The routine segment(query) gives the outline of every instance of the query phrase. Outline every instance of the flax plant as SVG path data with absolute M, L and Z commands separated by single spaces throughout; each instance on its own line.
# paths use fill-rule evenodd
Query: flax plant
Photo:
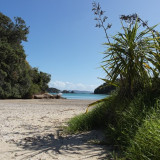
M 154 27 L 149 27 L 146 22 L 139 18 L 137 14 L 128 15 L 128 16 L 123 15 L 120 17 L 123 31 L 122 33 L 119 32 L 114 36 L 110 38 L 107 33 L 108 29 L 113 25 L 109 24 L 106 24 L 107 16 L 104 16 L 105 11 L 102 10 L 99 3 L 97 5 L 94 1 L 92 12 L 93 10 L 96 17 L 95 19 L 97 22 L 96 27 L 101 28 L 104 30 L 106 37 L 107 43 L 103 44 L 107 46 L 107 50 L 104 53 L 103 65 L 101 66 L 106 73 L 106 77 L 101 79 L 108 83 L 116 86 L 119 90 L 119 95 L 126 98 L 131 98 L 135 96 L 139 90 L 143 90 L 147 86 L 151 85 L 151 77 L 160 73 L 160 42 L 156 35 L 154 28 L 158 25 L 152 26 Z M 93 103 L 89 104 L 89 105 L 86 111 L 87 113 L 89 107 L 97 104 L 107 100 L 109 98 L 104 98 L 106 99 L 99 100 Z M 125 21 L 127 25 L 125 27 L 122 21 Z M 144 26 L 147 29 L 143 29 Z
M 150 51 L 148 56 L 147 59 L 152 65 L 154 67 L 150 68 L 152 69 L 153 76 L 155 77 L 159 77 L 160 73 L 160 33 L 156 31 L 154 32 L 152 32 L 152 34 L 154 38 L 151 39 L 152 42 L 150 48 L 152 48 L 152 50 Z
M 157 26 L 154 26 L 150 28 L 148 28 L 143 31 L 139 31 L 141 26 L 136 20 L 135 24 L 130 24 L 126 27 L 122 24 L 123 33 L 118 32 L 115 36 L 112 37 L 112 43 L 110 42 L 103 44 L 107 45 L 108 49 L 104 52 L 105 57 L 104 57 L 102 69 L 106 72 L 106 78 L 102 79 L 103 80 L 110 84 L 115 85 L 119 87 L 119 94 L 123 97 L 129 97 L 129 98 L 134 96 L 138 90 L 142 89 L 147 85 L 148 85 L 151 79 L 151 76 L 150 71 L 152 67 L 150 62 L 148 59 L 149 56 L 152 51 L 151 42 L 151 31 Z M 89 107 L 98 103 L 100 103 L 107 100 L 107 98 L 100 100 L 89 105 Z
M 116 82 L 116 80 L 120 78 L 119 83 L 120 90 L 123 90 L 126 94 L 132 96 L 130 95 L 134 94 L 134 90 L 137 86 L 136 85 L 143 88 L 145 84 L 149 82 L 150 77 L 150 73 L 149 71 L 151 67 L 147 57 L 148 57 L 148 53 L 151 52 L 150 44 L 150 40 L 149 36 L 150 32 L 155 26 L 153 27 L 140 32 L 139 31 L 140 26 L 136 20 L 136 24 L 130 24 L 126 27 L 122 24 L 123 33 L 119 33 L 112 37 L 113 39 L 113 43 L 105 43 L 108 47 L 107 51 L 103 53 L 105 54 L 105 55 L 103 63 L 104 63 L 103 68 L 107 74 L 106 79 L 112 83 Z

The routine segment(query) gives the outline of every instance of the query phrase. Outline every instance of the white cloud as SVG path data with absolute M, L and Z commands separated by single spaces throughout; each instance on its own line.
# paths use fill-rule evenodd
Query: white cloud
M 49 87 L 53 87 L 61 90 L 73 90 L 88 91 L 94 91 L 95 88 L 99 86 L 95 85 L 86 85 L 81 83 L 77 83 L 77 84 L 69 82 L 57 81 L 52 81 L 49 83 Z

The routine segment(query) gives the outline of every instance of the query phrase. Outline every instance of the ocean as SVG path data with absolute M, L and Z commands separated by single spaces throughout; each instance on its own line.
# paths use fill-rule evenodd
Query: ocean
M 77 99 L 81 100 L 79 99 L 84 100 L 97 100 L 102 99 L 108 96 L 109 95 L 100 94 L 96 94 L 82 93 L 84 94 L 80 93 L 62 93 L 62 97 L 69 99 Z

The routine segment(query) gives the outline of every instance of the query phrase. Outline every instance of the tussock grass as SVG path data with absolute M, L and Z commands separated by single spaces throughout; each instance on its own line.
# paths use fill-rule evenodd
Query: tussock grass
M 96 106 L 97 107 L 87 113 L 84 113 L 74 117 L 68 122 L 68 127 L 66 128 L 66 132 L 71 134 L 74 133 L 80 132 L 83 131 L 88 131 L 93 129 L 104 128 L 105 126 L 105 122 L 107 110 L 108 109 L 110 104 L 112 101 L 113 97 L 109 97 L 107 103 L 107 104 L 102 103 Z M 105 106 L 108 105 L 108 107 Z
M 118 98 L 120 97 L 117 97 L 110 107 L 110 112 L 113 113 L 109 115 L 106 120 L 107 124 L 106 122 L 105 132 L 106 130 L 106 136 L 108 139 L 109 144 L 112 144 L 118 147 L 119 149 L 124 150 L 130 143 L 130 139 L 134 137 L 139 126 L 141 126 L 145 118 L 150 112 L 152 108 L 151 106 L 152 104 L 150 100 L 145 98 L 149 96 L 142 94 L 141 94 L 137 95 L 133 100 L 126 100 L 124 99 L 123 101 Z
M 160 158 L 160 109 L 156 109 L 152 114 L 145 119 L 143 125 L 139 127 L 137 132 L 136 133 L 135 137 L 131 140 L 131 144 L 130 145 L 125 153 L 127 159 L 142 160 L 159 160 Z
M 132 99 L 127 99 L 123 98 L 117 94 L 111 95 L 105 102 L 101 103 L 95 108 L 90 111 L 86 114 L 85 113 L 77 116 L 73 118 L 68 122 L 68 126 L 67 130 L 69 133 L 73 133 L 95 129 L 103 128 L 105 133 L 108 144 L 112 146 L 123 154 L 119 155 L 124 159 L 131 160 L 152 160 L 152 159 L 156 160 L 160 159 L 160 152 L 158 152 L 160 148 L 160 106 L 158 94 L 154 94 L 154 92 L 151 88 L 151 90 L 144 91 L 138 94 Z

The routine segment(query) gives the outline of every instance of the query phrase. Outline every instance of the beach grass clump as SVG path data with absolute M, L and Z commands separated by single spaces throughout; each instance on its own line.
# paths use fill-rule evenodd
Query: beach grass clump
M 72 118 L 68 123 L 68 127 L 66 128 L 66 132 L 71 134 L 73 133 L 77 133 L 81 131 L 87 131 L 92 129 L 93 123 L 93 117 L 91 113 L 87 114 L 81 114 Z
M 125 99 L 121 99 L 117 96 L 109 108 L 108 111 L 106 119 L 105 132 L 106 136 L 108 140 L 108 143 L 118 147 L 118 149 L 119 149 L 123 150 L 127 148 L 130 143 L 130 140 L 135 136 L 136 132 L 143 122 L 148 115 L 150 115 L 152 109 L 155 102 L 154 98 L 149 95 L 152 93 L 139 93 L 135 98 L 131 100 Z
M 75 133 L 83 131 L 88 131 L 94 129 L 104 128 L 105 126 L 106 121 L 105 120 L 107 115 L 106 114 L 111 102 L 112 102 L 113 96 L 110 96 L 108 99 L 107 104 L 102 102 L 102 103 L 99 104 L 93 109 L 87 113 L 84 113 L 76 116 L 70 119 L 68 123 L 68 127 L 66 129 L 67 132 L 70 133 Z
M 131 140 L 131 144 L 130 145 L 125 153 L 126 158 L 130 160 L 159 160 L 160 158 L 160 117 L 160 109 L 156 109 L 153 114 L 152 114 L 145 119 L 143 125 L 139 127 L 137 132 L 136 133 L 135 137 Z
M 71 119 L 68 123 L 67 131 L 70 133 L 76 133 L 82 131 L 86 131 L 96 129 L 103 129 L 106 137 L 107 143 L 117 150 L 121 151 L 121 157 L 129 159 L 136 159 L 136 157 L 141 157 L 142 160 L 145 156 L 154 160 L 154 155 L 158 154 L 155 157 L 159 157 L 158 149 L 160 145 L 160 120 L 159 116 L 160 116 L 159 94 L 153 94 L 154 91 L 151 89 L 149 89 L 144 91 L 137 94 L 133 99 L 123 98 L 117 94 L 112 95 L 104 102 L 99 104 L 94 108 L 86 114 L 86 113 L 77 116 Z
M 119 105 L 114 102 L 114 108 L 112 105 L 111 109 L 115 108 L 112 113 L 112 118 L 107 117 L 106 122 L 105 131 L 108 144 L 114 146 L 114 148 L 121 152 L 120 158 L 121 157 L 122 157 L 127 160 L 156 160 L 160 159 L 160 154 L 159 150 L 160 146 L 160 107 L 158 94 L 154 94 L 152 89 L 147 91 L 139 93 L 134 99 L 129 101 L 125 101 L 125 100 L 120 103 L 120 99 L 119 101 Z

